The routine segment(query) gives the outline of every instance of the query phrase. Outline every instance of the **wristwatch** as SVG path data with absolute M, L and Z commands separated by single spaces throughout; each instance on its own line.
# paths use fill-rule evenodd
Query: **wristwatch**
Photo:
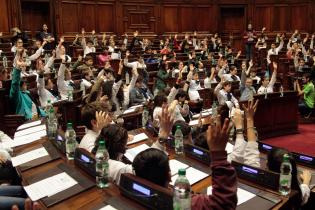
M 160 144 L 163 144 L 167 142 L 169 140 L 167 138 L 163 138 L 159 137 L 158 140 Z
M 237 129 L 235 130 L 236 134 L 243 134 L 244 130 L 245 129 Z

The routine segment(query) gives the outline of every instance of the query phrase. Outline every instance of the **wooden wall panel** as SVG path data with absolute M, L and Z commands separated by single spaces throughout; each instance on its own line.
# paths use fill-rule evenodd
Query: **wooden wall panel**
M 58 33 L 77 33 L 82 28 L 80 27 L 79 26 L 78 5 L 77 3 L 72 3 L 68 2 L 70 3 L 62 3 L 61 13 L 60 17 L 61 25 L 61 31 Z
M 315 0 L 287 0 L 283 1 L 277 0 L 181 0 L 0 0 L 0 31 L 7 31 L 14 26 L 21 26 L 22 20 L 24 20 L 22 28 L 38 30 L 38 26 L 45 22 L 49 23 L 48 18 L 50 13 L 52 18 L 51 29 L 56 28 L 57 34 L 70 33 L 78 33 L 83 26 L 88 32 L 94 29 L 98 32 L 105 31 L 119 33 L 130 32 L 136 30 L 158 34 L 166 32 L 201 31 L 221 32 L 230 31 L 241 33 L 245 30 L 246 24 L 252 22 L 255 30 L 260 30 L 263 26 L 267 26 L 267 31 L 292 31 L 296 28 L 305 31 L 315 31 L 315 21 L 313 21 L 315 14 Z M 21 12 L 21 2 L 24 1 L 33 4 L 41 4 L 40 2 L 50 3 L 50 11 L 43 10 L 27 13 Z M 231 8 L 231 11 L 224 14 L 221 20 L 221 8 Z M 238 12 L 239 7 L 245 8 L 244 15 L 232 14 Z M 38 21 L 33 23 L 31 21 L 35 16 Z M 26 9 L 26 11 L 31 11 L 31 9 Z
M 275 6 L 273 10 L 273 25 L 272 30 L 275 31 L 285 31 L 289 30 L 289 25 L 290 23 L 288 19 L 289 19 L 290 15 L 290 11 L 288 7 L 289 6 Z
M 256 29 L 256 30 L 260 30 L 264 27 L 266 27 L 269 31 L 272 27 L 272 23 L 271 21 L 272 15 L 272 7 L 268 6 L 258 6 L 255 8 L 254 15 L 254 25 Z
M 9 17 L 8 8 L 7 0 L 0 0 L 0 12 L 1 10 L 0 15 L 0 32 L 7 32 L 10 30 L 9 23 L 8 15 Z
M 95 30 L 96 26 L 95 17 L 96 16 L 95 11 L 95 4 L 85 3 L 80 5 L 80 10 L 79 23 L 80 28 L 84 28 L 86 31 L 90 31 Z
M 22 25 L 21 29 L 23 30 L 35 32 L 36 31 L 40 31 L 42 27 L 43 24 L 46 23 L 50 29 L 50 6 L 49 2 L 34 2 L 36 3 L 24 1 L 21 4 L 22 21 Z
M 97 23 L 96 30 L 102 32 L 114 32 L 115 30 L 115 23 L 116 25 L 115 16 L 115 9 L 113 4 L 101 4 L 97 5 Z
M 181 18 L 180 17 L 180 22 L 177 24 L 180 24 L 181 28 L 180 32 L 181 31 L 193 31 L 197 30 L 197 26 L 196 24 L 198 21 L 197 17 L 197 13 L 195 13 L 194 8 L 191 6 L 180 7 L 180 14 L 179 14 Z
M 291 18 L 290 25 L 297 29 L 302 30 L 308 27 L 308 22 L 312 20 L 311 18 L 310 20 L 308 16 L 309 12 L 308 13 L 309 8 L 308 5 L 303 5 L 299 6 L 292 6 L 290 7 L 291 11 L 290 10 L 291 16 Z
M 163 11 L 161 15 L 161 19 L 163 20 L 164 30 L 164 32 L 177 32 L 179 31 L 178 22 L 178 7 L 176 6 L 164 6 L 163 9 Z

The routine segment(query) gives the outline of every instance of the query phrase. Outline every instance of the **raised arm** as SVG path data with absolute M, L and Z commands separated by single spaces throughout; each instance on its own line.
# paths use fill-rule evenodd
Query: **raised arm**
M 273 72 L 272 76 L 270 80 L 269 86 L 273 87 L 275 83 L 277 78 L 276 79 L 277 75 L 277 70 L 278 66 L 276 62 L 273 62 Z
M 21 69 L 26 67 L 26 63 L 22 60 L 20 53 L 21 52 L 17 52 L 17 54 L 15 57 L 16 67 L 14 68 L 13 69 L 12 79 L 10 91 L 10 95 L 9 95 L 11 99 L 16 99 L 20 90 L 21 71 Z
M 212 181 L 212 195 L 192 195 L 192 209 L 222 209 L 224 205 L 224 209 L 235 209 L 237 204 L 237 181 L 236 174 L 235 170 L 230 163 L 227 162 L 227 155 L 225 149 L 227 143 L 229 131 L 229 120 L 225 119 L 223 126 L 221 128 L 221 122 L 219 115 L 215 120 L 216 122 L 209 126 L 207 132 L 207 140 L 210 150 L 211 157 Z
M 283 47 L 284 43 L 283 37 L 281 37 L 281 40 L 279 45 L 276 49 L 277 53 L 279 53 Z
M 42 43 L 41 47 L 39 47 L 33 55 L 29 56 L 29 60 L 33 61 L 34 60 L 35 60 L 40 57 L 43 51 L 43 48 L 46 43 L 46 41 L 42 41 L 44 42 Z
M 83 48 L 84 51 L 86 47 L 86 44 L 85 31 L 83 28 L 81 32 L 82 39 L 81 40 L 81 44 Z
M 47 63 L 45 64 L 44 69 L 44 73 L 49 73 L 50 72 L 50 68 L 54 63 L 55 58 L 56 54 L 56 53 L 54 50 L 52 53 L 53 55 L 49 58 Z
M 245 112 L 247 125 L 246 132 L 247 130 L 247 138 L 248 142 L 246 146 L 244 157 L 244 163 L 251 166 L 256 167 L 260 167 L 260 160 L 259 156 L 260 154 L 258 149 L 257 136 L 257 132 L 255 127 L 254 126 L 254 115 L 256 111 L 258 104 L 258 100 L 256 100 L 256 102 L 252 100 L 253 101 L 248 101 L 248 107 L 243 104 L 243 108 Z

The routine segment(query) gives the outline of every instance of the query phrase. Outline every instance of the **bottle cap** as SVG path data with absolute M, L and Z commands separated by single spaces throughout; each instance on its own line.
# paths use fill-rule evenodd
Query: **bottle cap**
M 289 162 L 289 155 L 288 154 L 284 154 L 283 157 L 283 161 Z
M 48 98 L 47 103 L 51 103 L 51 100 L 49 99 Z
M 182 126 L 178 125 L 177 124 L 176 129 L 181 129 L 181 127 Z
M 186 174 L 186 169 L 179 169 L 178 171 L 178 175 L 180 175 L 185 176 Z
M 67 123 L 67 128 L 72 128 L 72 123 L 70 122 Z
M 52 107 L 49 111 L 50 113 L 54 113 L 54 109 Z M 71 125 L 72 127 L 72 124 Z

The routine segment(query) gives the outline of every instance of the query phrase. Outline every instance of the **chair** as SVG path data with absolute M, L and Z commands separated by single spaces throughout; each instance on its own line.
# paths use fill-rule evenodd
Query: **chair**
M 4 115 L 3 119 L 4 129 L 6 132 L 6 134 L 12 138 L 14 137 L 14 133 L 16 132 L 16 129 L 26 121 L 24 116 L 23 115 L 19 115 L 15 114 L 13 115 Z

